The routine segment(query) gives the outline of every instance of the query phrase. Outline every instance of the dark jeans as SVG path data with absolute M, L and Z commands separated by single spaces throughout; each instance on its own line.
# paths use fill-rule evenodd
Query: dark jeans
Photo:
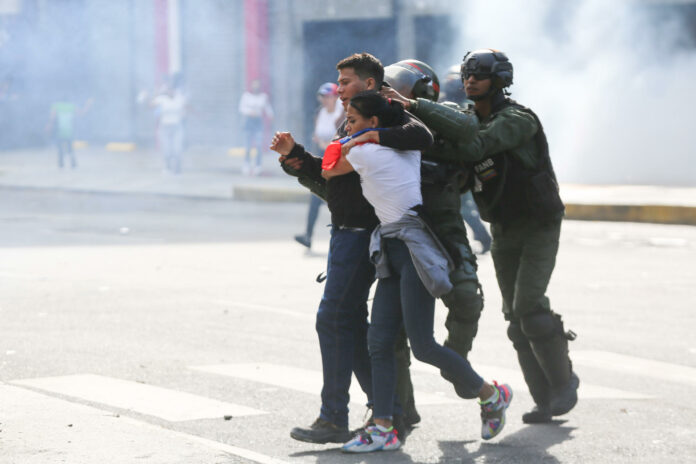
M 372 387 L 370 363 L 367 345 L 368 319 L 367 302 L 370 286 L 374 280 L 375 270 L 369 259 L 368 252 L 371 230 L 360 231 L 343 229 L 332 226 L 326 279 L 323 297 L 317 315 L 316 328 L 319 338 L 322 359 L 324 384 L 321 393 L 322 403 L 320 417 L 341 427 L 346 427 L 348 423 L 349 388 L 353 371 L 370 403 L 372 399 Z M 392 341 L 391 350 L 393 355 L 394 344 Z
M 471 191 L 469 191 L 461 196 L 461 213 L 464 220 L 471 228 L 474 235 L 474 239 L 478 241 L 486 248 L 490 247 L 491 243 L 491 237 L 481 220 L 478 210 Z
M 247 117 L 245 122 L 246 142 L 245 161 L 247 164 L 251 164 L 251 149 L 256 147 L 256 165 L 261 167 L 263 150 L 262 141 L 264 127 L 263 126 L 263 119 L 259 117 Z
M 73 140 L 70 138 L 56 138 L 56 144 L 58 152 L 58 164 L 61 169 L 64 165 L 64 158 L 67 153 L 70 160 L 71 167 L 75 168 L 77 164 L 73 148 Z
M 400 239 L 384 239 L 384 244 L 392 272 L 392 276 L 379 280 L 373 303 L 371 322 L 368 334 L 368 341 L 371 359 L 374 397 L 374 418 L 390 418 L 394 416 L 393 406 L 394 402 L 395 372 L 394 343 L 399 330 L 403 322 L 415 358 L 435 366 L 450 373 L 458 395 L 464 398 L 476 398 L 484 380 L 474 371 L 469 362 L 452 350 L 438 344 L 433 337 L 434 311 L 435 301 L 426 289 L 417 274 L 412 262 L 408 248 Z

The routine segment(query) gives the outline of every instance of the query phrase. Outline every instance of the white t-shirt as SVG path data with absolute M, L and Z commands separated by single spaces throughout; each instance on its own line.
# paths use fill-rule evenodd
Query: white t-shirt
M 337 99 L 332 112 L 328 112 L 325 107 L 322 106 L 318 113 L 316 121 L 314 134 L 318 139 L 327 144 L 332 141 L 336 133 L 338 122 L 344 117 L 343 104 Z
M 419 151 L 399 151 L 373 143 L 354 146 L 346 157 L 355 170 L 360 176 L 363 195 L 374 208 L 377 216 L 382 224 L 394 222 L 400 219 L 407 210 L 422 203 L 420 169 L 421 155 Z
M 239 106 L 239 110 L 242 115 L 249 117 L 261 117 L 265 115 L 270 118 L 273 117 L 273 111 L 267 94 L 262 92 L 256 94 L 247 91 L 242 94 Z
M 165 94 L 155 97 L 154 104 L 159 107 L 160 115 L 160 125 L 177 125 L 181 123 L 185 114 L 186 99 L 181 93 L 176 93 L 172 96 Z

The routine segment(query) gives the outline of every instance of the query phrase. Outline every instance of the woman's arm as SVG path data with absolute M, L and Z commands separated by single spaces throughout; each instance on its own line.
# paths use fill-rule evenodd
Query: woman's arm
M 341 155 L 341 156 L 335 166 L 330 170 L 322 170 L 321 174 L 323 178 L 328 180 L 330 178 L 342 175 L 347 174 L 354 171 L 353 167 L 347 159 L 345 155 Z

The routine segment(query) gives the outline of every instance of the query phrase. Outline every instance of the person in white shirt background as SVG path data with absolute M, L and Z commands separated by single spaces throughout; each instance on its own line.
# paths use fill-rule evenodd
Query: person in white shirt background
M 153 99 L 150 105 L 156 107 L 159 119 L 157 131 L 158 143 L 164 159 L 166 172 L 177 173 L 181 173 L 181 161 L 183 149 L 183 139 L 184 133 L 183 124 L 187 106 L 187 99 L 181 91 L 176 91 L 173 85 L 169 84 L 164 87 L 164 92 Z
M 245 117 L 244 128 L 246 135 L 246 143 L 245 160 L 242 169 L 243 175 L 259 175 L 262 171 L 262 141 L 264 126 L 264 118 L 272 119 L 274 114 L 267 94 L 261 91 L 261 85 L 260 80 L 256 79 L 251 82 L 250 89 L 243 93 L 239 105 L 239 112 Z M 256 148 L 256 159 L 253 168 L 251 160 L 251 149 Z
M 317 98 L 320 104 L 315 118 L 314 131 L 312 139 L 317 148 L 316 152 L 319 156 L 323 156 L 324 151 L 330 142 L 335 138 L 337 130 L 344 118 L 344 113 L 343 106 L 338 99 L 338 85 L 329 81 L 320 86 L 317 92 Z M 306 228 L 305 233 L 293 237 L 296 241 L 309 249 L 311 245 L 312 236 L 322 199 L 314 195 L 310 195 L 310 200 Z

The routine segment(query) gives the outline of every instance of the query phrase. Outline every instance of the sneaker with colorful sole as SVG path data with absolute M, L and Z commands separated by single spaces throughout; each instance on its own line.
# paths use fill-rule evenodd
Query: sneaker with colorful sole
M 481 435 L 484 440 L 488 440 L 494 437 L 500 433 L 504 427 L 505 423 L 505 411 L 508 408 L 513 396 L 512 390 L 507 384 L 499 385 L 494 381 L 494 386 L 498 391 L 498 398 L 495 402 L 480 403 L 482 424 Z
M 342 451 L 346 453 L 362 453 L 378 451 L 387 451 L 399 449 L 401 445 L 396 431 L 392 426 L 388 431 L 383 431 L 377 426 L 367 426 L 364 431 L 358 434 L 351 440 L 343 445 Z

